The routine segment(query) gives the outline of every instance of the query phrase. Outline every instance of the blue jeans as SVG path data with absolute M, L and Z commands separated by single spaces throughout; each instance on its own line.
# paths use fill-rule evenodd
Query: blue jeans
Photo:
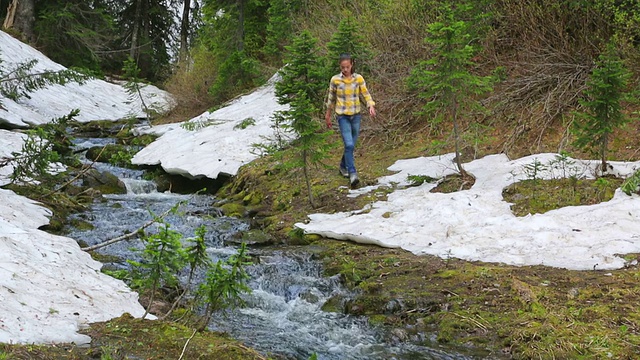
M 356 114 L 354 115 L 337 115 L 338 122 L 344 145 L 344 151 L 340 166 L 341 168 L 345 168 L 351 174 L 356 172 L 354 160 L 354 151 L 360 130 L 361 114 Z

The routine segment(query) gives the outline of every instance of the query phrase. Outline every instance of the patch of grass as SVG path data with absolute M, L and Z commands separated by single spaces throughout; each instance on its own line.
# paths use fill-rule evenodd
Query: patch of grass
M 615 177 L 600 178 L 596 180 L 590 179 L 578 179 L 574 177 L 561 179 L 542 180 L 538 179 L 526 180 L 512 184 L 503 190 L 503 196 L 506 201 L 512 203 L 512 210 L 516 216 L 524 216 L 531 214 L 542 213 L 568 206 L 590 205 L 611 200 L 616 189 L 622 184 L 623 180 Z
M 451 175 L 444 177 L 436 187 L 431 190 L 432 193 L 451 193 L 464 190 L 467 190 L 471 188 L 475 182 L 475 178 L 471 177 L 463 178 L 459 175 Z
M 127 358 L 152 359 L 175 359 L 179 358 L 188 339 L 193 335 L 184 353 L 183 359 L 266 359 L 262 355 L 223 334 L 207 331 L 193 333 L 192 329 L 176 323 L 157 320 L 152 321 L 148 320 L 135 319 L 127 314 L 107 322 L 93 324 L 85 333 L 93 338 L 90 347 L 77 347 L 71 344 L 58 344 L 54 346 L 19 345 L 0 344 L 0 360 L 4 355 L 6 359 L 38 359 L 42 360 L 67 359 L 73 360 L 88 359 L 123 359 Z
M 315 243 L 326 248 L 323 258 L 327 274 L 342 274 L 361 294 L 350 304 L 350 310 L 373 317 L 375 323 L 396 327 L 405 325 L 412 329 L 435 334 L 438 342 L 450 346 L 467 345 L 467 350 L 456 347 L 456 351 L 479 357 L 524 359 L 539 358 L 574 359 L 635 359 L 640 352 L 640 316 L 634 309 L 640 305 L 640 291 L 636 285 L 640 269 L 636 266 L 621 270 L 607 272 L 595 271 L 571 271 L 540 266 L 530 267 L 517 267 L 483 263 L 467 262 L 456 259 L 446 260 L 430 256 L 416 256 L 404 251 L 323 239 Z M 403 306 L 390 310 L 388 304 L 401 299 Z M 355 273 L 359 281 L 349 280 Z

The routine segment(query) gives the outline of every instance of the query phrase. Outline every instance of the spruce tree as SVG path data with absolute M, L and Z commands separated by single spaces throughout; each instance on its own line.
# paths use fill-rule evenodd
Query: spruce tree
M 357 21 L 354 17 L 350 16 L 341 20 L 336 31 L 333 35 L 331 41 L 327 43 L 328 55 L 327 64 L 328 72 L 326 75 L 330 77 L 335 71 L 337 62 L 341 54 L 348 53 L 356 62 L 355 67 L 357 71 L 368 71 L 368 62 L 372 54 L 365 45 L 365 41 L 360 32 Z
M 583 149 L 587 149 L 599 155 L 601 162 L 601 172 L 605 173 L 607 169 L 607 149 L 613 132 L 631 120 L 622 111 L 622 101 L 633 100 L 626 91 L 631 74 L 625 67 L 612 41 L 600 56 L 596 65 L 587 83 L 587 89 L 584 93 L 586 97 L 579 101 L 584 111 L 575 113 L 577 119 L 574 123 L 573 132 L 576 136 L 574 145 Z
M 35 72 L 34 69 L 38 63 L 38 60 L 34 59 L 19 63 L 9 68 L 3 68 L 1 58 L 0 61 L 0 95 L 15 101 L 22 97 L 28 97 L 29 94 L 52 85 L 64 85 L 71 82 L 76 82 L 82 84 L 91 78 L 89 75 L 82 73 L 77 70 L 69 69 L 54 71 L 49 71 Z
M 460 123 L 459 118 L 465 111 L 478 106 L 475 97 L 492 90 L 492 76 L 477 76 L 470 71 L 475 65 L 473 60 L 476 50 L 472 44 L 472 28 L 469 22 L 458 19 L 458 13 L 469 10 L 466 6 L 460 5 L 458 9 L 453 9 L 449 4 L 443 4 L 439 21 L 430 24 L 427 29 L 428 35 L 424 41 L 432 47 L 433 57 L 420 63 L 418 67 L 413 70 L 409 81 L 410 85 L 419 90 L 422 98 L 428 100 L 423 109 L 425 114 L 433 116 L 436 121 L 441 115 L 447 120 L 452 122 L 454 135 L 456 159 L 456 165 L 462 177 L 468 176 L 462 165 L 460 155 Z
M 266 39 L 264 49 L 265 53 L 272 56 L 279 56 L 283 51 L 286 43 L 292 31 L 293 25 L 292 20 L 294 0 L 271 0 L 269 8 L 267 11 L 268 21 L 266 28 Z
M 329 132 L 321 132 L 322 126 L 318 120 L 320 113 L 320 108 L 314 104 L 321 104 L 326 87 L 322 75 L 322 66 L 318 59 L 316 45 L 317 41 L 308 31 L 304 31 L 297 37 L 293 39 L 292 45 L 287 47 L 288 53 L 285 60 L 287 64 L 280 73 L 282 77 L 281 81 L 276 84 L 276 95 L 280 104 L 289 104 L 291 109 L 276 113 L 273 120 L 286 123 L 286 129 L 294 133 L 297 138 L 294 145 L 300 156 L 292 161 L 289 165 L 303 170 L 309 198 L 311 205 L 315 207 L 311 186 L 309 171 L 310 164 L 317 163 L 327 157 Z

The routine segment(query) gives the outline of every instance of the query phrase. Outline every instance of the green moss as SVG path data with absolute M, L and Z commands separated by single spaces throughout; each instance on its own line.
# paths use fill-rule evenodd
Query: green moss
M 307 242 L 312 243 L 321 240 L 323 237 L 319 235 L 315 234 L 305 234 L 304 237 Z
M 47 230 L 53 232 L 60 232 L 64 227 L 64 223 L 61 219 L 55 218 L 51 218 L 47 227 Z
M 126 194 L 127 190 L 124 188 L 118 185 L 109 184 L 105 184 L 103 185 L 95 186 L 94 189 L 98 190 L 100 193 L 105 194 Z
M 368 321 L 370 325 L 377 326 L 384 325 L 386 321 L 387 317 L 383 315 L 373 315 L 368 317 Z
M 256 206 L 261 204 L 263 199 L 263 197 L 261 193 L 255 192 L 251 192 L 243 197 L 242 200 L 245 205 L 252 206 Z
M 147 320 L 135 319 L 126 314 L 120 317 L 107 322 L 92 324 L 90 328 L 83 331 L 93 339 L 89 347 L 77 347 L 71 344 L 57 344 L 55 346 L 19 345 L 0 344 L 0 352 L 8 354 L 8 358 L 53 360 L 58 359 L 66 359 L 73 360 L 101 358 L 133 358 L 156 359 L 177 359 L 181 356 L 186 359 L 223 359 L 234 360 L 265 359 L 262 355 L 238 342 L 220 334 L 207 331 L 195 332 L 190 328 L 177 323 L 155 320 Z M 184 345 L 189 338 L 188 346 Z
M 81 231 L 89 231 L 94 229 L 94 226 L 90 223 L 86 221 L 79 219 L 73 219 L 68 223 L 72 226 Z
M 220 208 L 224 215 L 231 217 L 242 217 L 247 209 L 242 205 L 237 203 L 230 203 L 223 204 Z
M 450 269 L 452 270 L 445 270 L 438 273 L 437 275 L 439 278 L 448 279 L 453 278 L 460 275 L 460 272 L 457 270 Z
M 339 296 L 334 296 L 330 298 L 322 305 L 321 309 L 326 312 L 338 313 L 342 312 L 342 304 L 343 298 Z
M 544 213 L 556 209 L 569 206 L 590 205 L 602 202 L 608 201 L 612 198 L 615 191 L 622 183 L 623 179 L 610 177 L 595 179 L 583 179 L 569 178 L 545 180 L 526 180 L 512 184 L 503 190 L 503 198 L 512 204 L 512 210 L 516 216 L 525 216 L 529 214 Z
M 124 260 L 120 257 L 112 255 L 107 255 L 99 253 L 95 251 L 91 251 L 90 254 L 93 259 L 102 263 L 117 263 L 122 261 Z
M 147 146 L 153 142 L 157 139 L 157 136 L 149 134 L 142 134 L 144 135 L 137 136 L 132 139 L 129 141 L 130 145 L 145 147 Z

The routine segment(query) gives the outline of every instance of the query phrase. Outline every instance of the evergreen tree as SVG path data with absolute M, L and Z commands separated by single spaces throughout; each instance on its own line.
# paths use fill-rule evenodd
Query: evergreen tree
M 164 286 L 178 286 L 178 273 L 184 267 L 187 260 L 187 256 L 181 242 L 182 236 L 179 232 L 170 229 L 170 224 L 155 216 L 156 221 L 162 225 L 160 232 L 146 236 L 142 239 L 145 245 L 144 249 L 137 251 L 141 257 L 141 261 L 126 260 L 135 268 L 134 284 L 136 288 L 150 291 L 149 304 L 142 318 L 146 317 L 159 289 Z
M 105 54 L 112 50 L 109 46 L 116 37 L 113 18 L 99 1 L 74 0 L 70 1 L 55 0 L 46 2 L 40 1 L 36 3 L 37 20 L 35 26 L 38 46 L 53 60 L 67 66 L 82 67 L 97 71 L 101 70 L 101 64 L 106 58 Z
M 204 330 L 211 320 L 214 312 L 221 309 L 231 308 L 244 304 L 241 295 L 244 293 L 250 293 L 251 289 L 247 284 L 248 279 L 250 278 L 245 269 L 246 266 L 251 264 L 249 255 L 246 250 L 246 244 L 242 243 L 236 254 L 233 255 L 225 261 L 219 260 L 207 270 L 204 282 L 199 285 L 197 292 L 197 296 L 198 302 L 204 306 L 204 315 L 198 330 Z
M 445 119 L 451 121 L 453 125 L 456 159 L 456 165 L 462 177 L 468 176 L 462 166 L 460 155 L 460 131 L 459 116 L 466 110 L 478 106 L 475 96 L 485 93 L 491 90 L 493 78 L 489 76 L 482 77 L 473 74 L 470 69 L 474 66 L 473 57 L 476 51 L 472 43 L 472 30 L 469 22 L 457 19 L 457 11 L 465 11 L 469 9 L 461 5 L 457 10 L 444 3 L 440 20 L 429 25 L 427 30 L 428 34 L 425 42 L 433 47 L 433 57 L 420 63 L 418 67 L 413 70 L 409 81 L 410 85 L 420 91 L 420 96 L 428 101 L 423 108 L 425 114 L 439 116 L 443 111 Z
M 327 43 L 328 55 L 328 67 L 329 71 L 326 75 L 330 77 L 335 72 L 336 64 L 341 54 L 349 53 L 356 63 L 355 66 L 357 72 L 368 71 L 368 62 L 371 56 L 370 52 L 365 45 L 365 41 L 361 34 L 356 20 L 352 15 L 341 20 L 337 30 L 333 35 L 331 41 Z
M 0 67 L 0 95 L 15 101 L 22 97 L 28 96 L 28 94 L 51 85 L 56 84 L 63 85 L 70 82 L 75 82 L 82 83 L 90 78 L 90 76 L 71 69 L 56 71 L 32 72 L 39 61 L 33 59 L 28 61 L 20 63 L 11 68 L 6 69 L 1 66 Z M 0 66 L 3 61 L 0 58 Z
M 260 63 L 257 59 L 262 53 L 262 48 L 264 44 L 264 30 L 267 20 L 267 4 L 256 0 L 209 0 L 204 2 L 203 9 L 203 24 L 199 38 L 200 45 L 213 55 L 214 62 L 205 64 L 196 64 L 196 66 L 205 66 L 212 67 L 217 70 L 211 86 L 208 91 L 217 102 L 223 102 L 243 91 L 257 86 L 261 81 Z
M 284 48 L 290 38 L 293 28 L 292 17 L 295 11 L 299 6 L 299 0 L 271 0 L 269 8 L 267 12 L 268 17 L 268 21 L 266 29 L 267 35 L 264 50 L 266 54 L 273 56 L 278 56 L 284 52 Z
M 581 148 L 591 150 L 599 155 L 601 162 L 601 170 L 604 174 L 607 170 L 607 149 L 613 132 L 631 120 L 622 111 L 622 102 L 633 100 L 626 91 L 631 73 L 627 70 L 619 56 L 613 42 L 611 42 L 600 56 L 596 65 L 587 83 L 586 98 L 579 101 L 585 112 L 577 112 L 573 130 L 576 137 L 574 144 Z
M 175 37 L 176 11 L 169 2 L 162 0 L 141 0 L 129 1 L 125 3 L 108 0 L 109 10 L 114 14 L 116 26 L 120 29 L 120 35 L 112 47 L 118 49 L 128 48 L 128 51 L 118 51 L 113 54 L 120 66 L 108 70 L 119 71 L 122 64 L 129 56 L 135 60 L 137 65 L 142 70 L 141 77 L 152 80 L 164 78 L 167 74 L 170 60 L 169 49 L 170 39 Z
M 294 145 L 301 156 L 291 162 L 291 166 L 303 169 L 306 184 L 311 205 L 315 206 L 310 180 L 309 165 L 318 162 L 327 157 L 329 132 L 321 132 L 322 126 L 318 121 L 320 110 L 315 104 L 321 104 L 325 88 L 322 76 L 322 67 L 317 57 L 316 40 L 308 31 L 304 31 L 297 37 L 293 39 L 292 45 L 287 47 L 288 54 L 285 60 L 287 64 L 280 73 L 282 77 L 281 81 L 276 84 L 276 95 L 280 104 L 290 104 L 290 109 L 276 114 L 273 120 L 282 123 L 288 123 L 287 128 L 298 137 Z

